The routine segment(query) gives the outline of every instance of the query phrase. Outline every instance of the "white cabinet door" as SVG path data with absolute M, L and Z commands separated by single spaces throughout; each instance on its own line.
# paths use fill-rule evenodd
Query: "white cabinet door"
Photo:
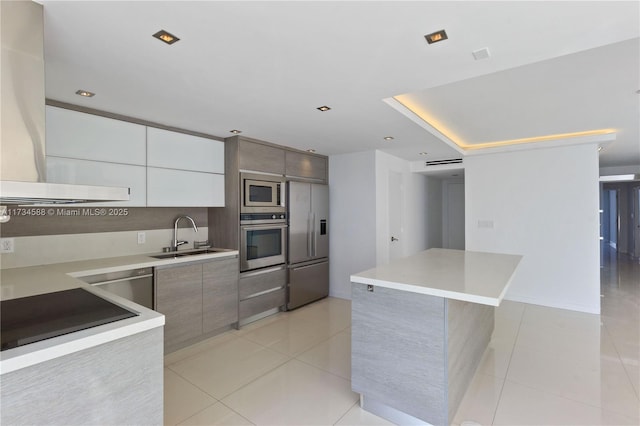
M 224 173 L 224 143 L 220 141 L 149 127 L 147 127 L 147 166 L 225 174 Z
M 130 188 L 130 200 L 125 202 L 91 203 L 82 205 L 127 206 L 139 206 L 144 207 L 146 203 L 146 175 L 144 166 L 139 166 L 83 160 L 47 156 L 47 181 L 53 183 L 76 184 L 124 187 Z
M 147 205 L 159 207 L 177 206 L 186 207 L 224 207 L 225 203 L 224 188 L 224 175 L 180 170 L 147 167 Z
M 65 109 L 46 106 L 46 155 L 53 156 L 138 165 L 144 166 L 146 162 L 146 135 L 145 126 Z

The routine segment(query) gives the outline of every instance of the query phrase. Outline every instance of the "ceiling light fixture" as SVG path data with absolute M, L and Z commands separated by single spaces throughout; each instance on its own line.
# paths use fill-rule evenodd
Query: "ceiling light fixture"
M 387 136 L 383 138 L 384 140 L 389 141 L 394 140 L 394 137 L 390 136 Z
M 307 149 L 306 151 L 311 153 L 315 153 L 317 151 L 314 149 Z
M 419 155 L 424 156 L 428 155 L 428 153 L 426 152 L 420 152 Z
M 331 108 L 325 105 L 326 106 L 322 106 L 315 108 L 323 112 L 331 110 Z
M 242 131 L 235 129 L 229 131 L 231 132 L 229 133 L 238 134 L 242 133 Z
M 448 37 L 444 29 L 439 31 L 438 31 L 424 36 L 428 43 L 428 44 L 432 44 L 438 42 L 448 39 Z
M 95 96 L 95 93 L 84 90 L 77 90 L 75 93 L 80 96 L 87 97 L 91 97 Z
M 161 30 L 156 33 L 152 36 L 170 45 L 180 40 L 180 39 L 175 36 L 164 30 Z

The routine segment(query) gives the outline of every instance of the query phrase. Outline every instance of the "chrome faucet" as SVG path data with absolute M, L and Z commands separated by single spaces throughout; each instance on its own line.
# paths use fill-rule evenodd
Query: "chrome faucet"
M 176 218 L 174 225 L 174 236 L 171 244 L 170 251 L 177 251 L 179 246 L 183 245 L 188 243 L 188 241 L 182 241 L 178 240 L 177 236 L 178 226 L 180 219 L 188 219 L 191 223 L 194 231 L 197 232 L 198 230 L 194 220 L 188 215 L 184 215 Z

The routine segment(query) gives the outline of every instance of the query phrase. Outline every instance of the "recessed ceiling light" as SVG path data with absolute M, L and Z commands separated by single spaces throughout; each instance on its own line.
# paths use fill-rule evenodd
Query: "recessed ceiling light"
M 314 149 L 307 149 L 307 152 L 314 153 L 317 151 Z
M 383 138 L 384 140 L 389 141 L 394 140 L 394 137 L 390 136 L 387 136 Z
M 229 131 L 231 132 L 229 133 L 238 134 L 242 133 L 242 131 L 235 129 Z
M 428 155 L 428 153 L 426 152 L 420 152 L 419 155 L 424 156 Z
M 441 41 L 448 39 L 448 37 L 444 29 L 439 31 L 435 32 L 424 36 L 428 43 L 429 44 L 435 43 Z
M 95 96 L 95 93 L 84 90 L 77 90 L 75 93 L 80 96 L 87 97 L 91 97 Z
M 317 109 L 323 112 L 328 111 L 331 109 L 331 108 L 325 105 L 326 106 L 317 107 Z
M 175 36 L 164 30 L 161 30 L 156 33 L 152 36 L 170 45 L 180 40 L 180 39 Z

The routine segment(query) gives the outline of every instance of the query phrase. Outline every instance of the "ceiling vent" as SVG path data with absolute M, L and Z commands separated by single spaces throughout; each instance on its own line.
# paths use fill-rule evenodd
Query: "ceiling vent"
M 490 57 L 490 53 L 488 48 L 483 48 L 472 52 L 473 56 L 475 60 L 479 60 L 486 59 Z
M 425 162 L 425 166 L 436 166 L 443 165 L 458 164 L 462 164 L 463 160 L 461 159 L 447 159 L 445 160 L 437 160 L 427 161 Z

